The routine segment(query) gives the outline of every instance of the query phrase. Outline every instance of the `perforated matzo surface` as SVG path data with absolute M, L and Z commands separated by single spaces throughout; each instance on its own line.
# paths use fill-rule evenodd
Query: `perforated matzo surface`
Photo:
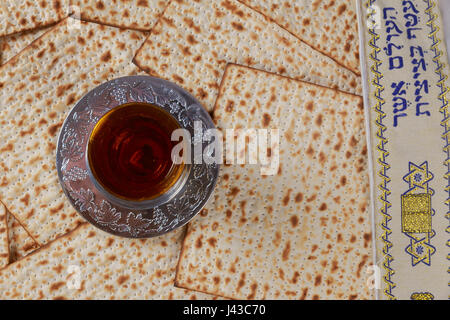
M 272 176 L 261 176 L 258 165 L 226 165 L 221 168 L 220 180 L 212 198 L 203 213 L 190 223 L 180 259 L 176 280 L 178 286 L 238 299 L 305 299 L 356 299 L 372 298 L 372 293 L 366 285 L 366 268 L 371 262 L 371 240 L 369 214 L 369 184 L 366 169 L 366 142 L 364 132 L 363 105 L 360 97 L 240 66 L 230 65 L 226 71 L 214 112 L 215 121 L 221 130 L 235 128 L 278 128 L 280 132 L 280 164 L 278 172 Z M 237 131 L 237 138 L 244 133 Z M 276 155 L 272 147 L 271 156 Z
M 0 3 L 0 36 L 2 36 L 41 27 L 55 23 L 68 16 L 68 4 L 69 0 L 37 0 L 33 1 L 13 0 L 2 0 Z
M 58 132 L 67 113 L 82 96 L 99 84 L 116 77 L 134 74 L 140 71 L 130 62 L 134 53 L 144 40 L 144 35 L 140 32 L 115 28 L 92 23 L 81 22 L 80 30 L 68 28 L 72 19 L 68 18 L 0 68 L 0 116 L 1 122 L 0 140 L 3 144 L 0 148 L 0 198 L 9 210 L 31 234 L 38 244 L 43 244 L 54 238 L 71 230 L 83 221 L 62 192 L 55 167 L 55 151 Z
M 165 236 L 144 240 L 135 240 L 122 238 L 109 235 L 88 224 L 84 224 L 72 232 L 52 242 L 48 246 L 9 266 L 0 272 L 0 299 L 183 299 L 210 299 L 215 297 L 208 295 L 173 287 L 173 280 L 181 243 L 184 232 L 184 227 Z
M 29 44 L 51 28 L 50 26 L 42 28 L 26 31 L 11 35 L 0 38 L 0 65 L 5 63 L 18 53 L 29 45 Z
M 232 0 L 216 1 L 202 0 L 198 1 L 172 1 L 135 57 L 136 64 L 150 74 L 173 81 L 189 91 L 200 100 L 207 109 L 211 110 L 215 100 L 222 75 L 227 62 L 238 63 L 263 69 L 296 78 L 354 93 L 361 93 L 360 80 L 354 73 L 339 65 L 331 59 L 305 44 L 288 32 L 262 15 L 237 1 Z
M 150 30 L 156 22 L 160 15 L 168 4 L 170 0 L 115 0 L 112 4 L 110 0 L 70 0 L 72 12 L 79 13 L 75 10 L 79 10 L 79 12 L 81 19 L 120 27 L 141 30 Z
M 16 261 L 27 255 L 35 250 L 39 247 L 38 245 L 31 237 L 21 224 L 17 220 L 13 215 L 8 212 L 7 214 L 8 232 L 9 244 L 10 258 L 11 262 Z
M 314 48 L 324 53 L 356 73 L 360 75 L 358 23 L 356 13 L 355 0 L 298 0 L 294 1 L 276 0 L 239 0 L 269 17 Z

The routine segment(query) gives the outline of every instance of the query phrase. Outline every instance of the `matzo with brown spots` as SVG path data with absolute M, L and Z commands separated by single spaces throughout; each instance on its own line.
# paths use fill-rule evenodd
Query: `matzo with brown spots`
M 0 66 L 5 63 L 29 45 L 33 41 L 40 37 L 44 33 L 51 29 L 51 25 L 50 27 L 46 27 L 22 32 L 0 38 Z
M 369 216 L 369 187 L 363 104 L 361 97 L 237 65 L 228 65 L 214 110 L 214 119 L 219 129 L 236 129 L 236 139 L 243 135 L 245 128 L 262 129 L 267 122 L 264 115 L 268 114 L 271 118 L 266 128 L 279 129 L 280 145 L 269 143 L 271 158 L 279 151 L 279 168 L 274 175 L 261 175 L 259 165 L 226 164 L 222 167 L 216 190 L 203 212 L 190 223 L 181 254 L 175 284 L 182 287 L 236 299 L 373 299 L 373 294 L 366 285 L 367 279 L 366 268 L 371 262 L 371 230 Z M 241 145 L 236 152 L 246 151 Z M 234 106 L 231 110 L 226 108 L 230 104 Z
M 179 0 L 171 2 L 143 45 L 139 50 L 134 60 L 137 65 L 149 74 L 175 82 L 199 99 L 207 110 L 211 111 L 217 95 L 221 77 L 227 63 L 237 63 L 258 68 L 303 80 L 357 94 L 361 93 L 360 79 L 352 72 L 338 64 L 330 58 L 313 49 L 284 29 L 261 14 L 234 0 L 225 0 L 215 1 L 203 0 L 193 1 Z
M 185 228 L 181 228 L 164 236 L 148 239 L 129 239 L 113 236 L 97 229 L 93 226 L 85 223 L 73 231 L 51 242 L 47 246 L 12 264 L 0 271 L 0 299 L 131 299 L 216 299 L 213 296 L 178 288 L 173 285 L 176 265 Z
M 123 28 L 145 31 L 150 30 L 154 25 L 171 0 L 113 0 L 113 2 L 110 0 L 70 0 L 71 10 L 75 15 L 80 14 L 80 19 Z
M 359 40 L 355 1 L 351 0 L 298 0 L 294 1 L 278 0 L 238 0 L 269 17 L 303 41 L 307 43 L 315 49 L 331 57 L 336 61 L 359 75 L 360 73 L 359 48 Z
M 0 36 L 3 36 L 20 32 L 39 28 L 56 23 L 68 16 L 69 12 L 68 8 L 69 0 L 35 0 L 31 1 L 15 0 L 2 0 L 0 3 Z
M 39 247 L 38 245 L 25 229 L 17 220 L 11 213 L 7 212 L 8 233 L 9 243 L 9 250 L 10 262 L 14 262 L 24 257 L 29 254 L 35 250 Z
M 119 77 L 138 73 L 139 71 L 131 62 L 134 53 L 144 40 L 144 33 L 136 31 L 127 30 L 79 21 L 80 29 L 72 29 L 73 18 L 67 18 L 34 42 L 28 47 L 0 68 L 0 121 L 1 125 L 0 138 L 0 199 L 8 209 L 30 233 L 33 238 L 41 245 L 71 230 L 84 221 L 70 204 L 63 192 L 59 183 L 55 165 L 55 153 L 58 133 L 67 114 L 78 100 L 87 92 L 103 82 Z

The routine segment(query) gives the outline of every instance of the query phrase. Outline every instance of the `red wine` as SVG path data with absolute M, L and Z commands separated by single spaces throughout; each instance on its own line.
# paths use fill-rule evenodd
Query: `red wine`
M 179 178 L 183 170 L 184 164 L 173 164 L 171 157 L 172 148 L 178 143 L 170 140 L 173 130 L 180 128 L 178 122 L 166 111 L 154 105 L 145 103 L 130 103 L 116 107 L 103 116 L 95 126 L 90 136 L 88 148 L 88 158 L 90 167 L 96 179 L 107 191 L 120 198 L 132 201 L 139 201 L 153 199 L 169 190 Z

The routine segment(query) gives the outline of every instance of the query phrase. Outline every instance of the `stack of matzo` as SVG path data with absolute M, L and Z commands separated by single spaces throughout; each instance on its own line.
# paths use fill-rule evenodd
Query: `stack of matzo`
M 312 49 L 287 31 L 255 11 L 235 0 L 212 1 L 206 0 L 198 1 L 172 1 L 135 57 L 136 64 L 150 74 L 173 81 L 189 91 L 199 99 L 207 109 L 211 110 L 216 98 L 219 85 L 226 63 L 237 63 L 271 71 L 284 75 L 353 93 L 361 93 L 360 81 L 355 74 L 342 67 L 330 58 Z
M 3 130 L 1 140 L 5 142 L 1 159 L 2 171 L 1 198 L 39 242 L 43 244 L 75 228 L 82 220 L 66 200 L 58 183 L 54 162 L 54 148 L 56 144 L 56 134 L 66 114 L 82 95 L 100 83 L 119 76 L 134 74 L 139 72 L 131 62 L 132 55 L 145 38 L 142 33 L 82 22 L 79 30 L 70 28 L 71 22 L 69 18 L 60 23 L 11 60 L 0 69 L 1 96 L 4 103 L 0 107 L 0 116 Z M 48 246 L 9 266 L 0 273 L 0 297 L 5 298 L 126 298 L 211 298 L 208 296 L 173 287 L 174 273 L 184 228 L 165 237 L 144 241 L 114 238 L 96 230 L 90 225 L 84 224 L 70 234 L 54 241 Z M 73 262 L 82 269 L 81 289 L 73 291 L 67 278 Z M 114 266 L 110 282 L 99 288 L 99 274 L 105 275 Z M 94 251 L 98 253 L 96 264 L 90 263 Z M 25 251 L 25 247 L 16 247 L 16 252 Z M 17 240 L 24 235 L 16 234 L 11 237 Z M 26 94 L 11 97 L 22 91 Z M 101 240 L 105 247 L 98 247 Z M 109 247 L 115 240 L 117 245 Z M 84 248 L 82 252 L 75 249 Z
M 33 30 L 25 31 L 0 38 L 0 66 L 7 62 L 9 60 L 16 55 L 33 41 L 39 37 L 52 27 L 44 27 L 36 29 Z
M 275 0 L 238 0 L 244 3 L 269 17 L 299 38 L 314 48 L 329 56 L 357 74 L 360 74 L 359 57 L 358 30 L 355 4 L 355 1 L 343 0 L 297 0 L 293 1 Z
M 7 22 L 0 29 L 0 94 L 0 200 L 5 203 L 4 220 L 0 219 L 0 236 L 0 266 L 19 260 L 0 271 L 0 298 L 70 298 L 93 299 L 194 298 L 209 299 L 213 296 L 174 287 L 175 269 L 178 262 L 177 286 L 233 298 L 370 298 L 370 291 L 360 286 L 370 249 L 367 210 L 367 184 L 365 178 L 365 146 L 362 136 L 361 99 L 351 94 L 361 94 L 358 65 L 353 6 L 349 4 L 342 10 L 345 1 L 297 2 L 291 8 L 282 1 L 130 0 L 111 3 L 100 0 L 72 0 L 27 2 L 8 0 L 0 4 L 0 18 Z M 173 81 L 192 93 L 211 112 L 215 104 L 215 120 L 220 128 L 279 128 L 291 143 L 281 145 L 279 175 L 262 178 L 256 166 L 224 166 L 218 187 L 206 210 L 191 223 L 181 251 L 185 228 L 155 239 L 135 240 L 112 237 L 84 223 L 66 199 L 58 182 L 54 157 L 57 134 L 66 115 L 80 97 L 102 82 L 121 76 L 141 73 L 132 63 L 133 57 L 136 64 L 150 74 Z M 222 80 L 227 63 L 237 63 L 351 93 L 347 94 L 243 67 L 231 66 Z M 339 37 L 330 36 L 329 25 L 339 28 Z M 78 273 L 81 278 L 79 289 L 72 289 Z M 69 14 L 86 22 L 65 18 Z M 29 254 L 44 243 L 49 245 Z
M 56 23 L 69 14 L 68 5 L 68 0 L 42 0 L 34 1 L 12 0 L 2 0 L 0 3 L 0 36 L 21 32 L 38 28 Z
M 15 261 L 26 255 L 34 250 L 38 247 L 37 243 L 33 240 L 17 219 L 7 211 L 6 215 L 7 219 L 9 243 L 9 261 Z M 0 38 L 0 66 L 4 64 L 9 60 L 16 55 L 33 41 L 39 37 L 47 31 L 51 29 L 51 27 L 45 27 L 17 33 Z
M 136 67 L 131 63 L 132 56 L 144 39 L 143 34 L 135 31 L 123 30 L 91 23 L 82 22 L 79 30 L 69 28 L 71 18 L 67 18 L 41 37 L 0 69 L 0 116 L 2 128 L 0 135 L 1 146 L 0 151 L 0 165 L 2 169 L 0 188 L 0 198 L 14 216 L 18 218 L 39 244 L 43 244 L 71 230 L 83 221 L 70 204 L 61 189 L 55 167 L 55 149 L 57 141 L 57 134 L 67 113 L 82 95 L 101 83 L 119 76 L 137 73 Z
M 0 299 L 159 299 L 205 299 L 213 297 L 207 295 L 173 287 L 176 264 L 184 232 L 180 229 L 163 237 L 144 240 L 132 240 L 109 235 L 88 224 L 83 224 L 72 232 L 52 242 L 46 247 L 35 252 L 21 260 L 0 271 Z

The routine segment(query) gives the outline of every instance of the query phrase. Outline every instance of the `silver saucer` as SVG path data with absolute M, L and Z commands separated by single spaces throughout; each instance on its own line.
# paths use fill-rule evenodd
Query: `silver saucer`
M 181 127 L 188 130 L 192 137 L 191 146 L 193 151 L 196 144 L 202 144 L 202 150 L 211 143 L 194 134 L 194 121 L 199 121 L 203 130 L 213 129 L 214 125 L 209 115 L 196 99 L 177 85 L 164 80 L 148 76 L 130 76 L 112 80 L 97 87 L 85 95 L 70 112 L 64 122 L 58 140 L 56 159 L 56 165 L 60 182 L 67 197 L 78 212 L 89 222 L 102 230 L 115 235 L 132 238 L 144 238 L 162 235 L 186 224 L 203 208 L 212 193 L 218 177 L 219 164 L 194 164 L 194 152 L 185 178 L 170 192 L 152 202 L 150 207 L 142 208 L 137 204 L 134 209 L 129 204 L 118 201 L 104 193 L 88 168 L 86 157 L 87 144 L 93 128 L 100 118 L 114 107 L 131 102 L 144 102 L 151 103 L 162 108 L 171 114 L 179 123 Z

